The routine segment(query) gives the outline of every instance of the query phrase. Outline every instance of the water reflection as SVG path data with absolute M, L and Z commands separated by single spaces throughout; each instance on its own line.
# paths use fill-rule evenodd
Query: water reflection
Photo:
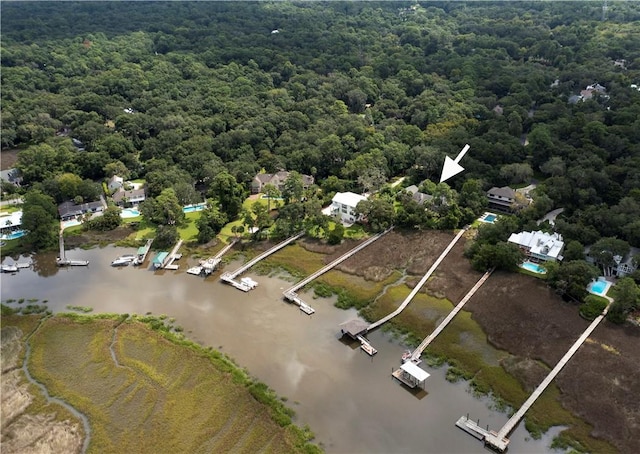
M 328 452 L 347 453 L 406 453 L 417 452 L 486 453 L 481 443 L 454 426 L 459 417 L 467 414 L 494 429 L 500 428 L 507 420 L 507 415 L 491 410 L 489 400 L 473 398 L 466 383 L 448 383 L 445 378 L 445 368 L 435 369 L 422 365 L 431 375 L 424 390 L 410 391 L 391 378 L 391 371 L 398 366 L 404 348 L 379 328 L 368 336 L 378 353 L 373 359 L 359 348 L 359 344 L 338 339 L 339 324 L 357 316 L 354 310 L 344 311 L 333 307 L 333 300 L 303 295 L 317 311 L 311 318 L 282 300 L 282 290 L 290 286 L 290 282 L 247 273 L 261 284 L 253 291 L 246 294 L 220 283 L 218 274 L 205 279 L 189 275 L 184 272 L 191 263 L 183 258 L 178 272 L 153 272 L 145 267 L 114 268 L 109 265 L 113 258 L 129 251 L 108 247 L 78 252 L 75 256 L 91 261 L 90 266 L 56 270 L 55 255 L 36 256 L 34 270 L 22 270 L 16 274 L 2 277 L 2 298 L 36 298 L 49 300 L 48 306 L 55 311 L 64 311 L 67 305 L 91 306 L 98 312 L 165 314 L 173 318 L 196 341 L 204 345 L 220 348 L 288 401 L 297 413 L 298 423 L 309 425 L 317 435 L 317 439 Z M 531 441 L 521 424 L 511 436 L 510 452 L 548 453 L 549 435 L 538 441 Z M 226 267 L 235 270 L 237 262 Z

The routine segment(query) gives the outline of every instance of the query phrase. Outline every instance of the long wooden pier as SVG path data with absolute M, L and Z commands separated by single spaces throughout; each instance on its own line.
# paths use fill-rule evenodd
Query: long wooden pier
M 431 276 L 435 270 L 448 254 L 462 236 L 466 232 L 466 228 L 459 232 L 445 249 L 427 272 L 397 309 L 393 312 L 381 319 L 369 325 L 367 331 L 374 329 L 385 323 L 402 312 Z
M 309 315 L 313 314 L 316 311 L 312 308 L 301 299 L 297 293 L 297 291 L 309 283 L 338 265 L 377 240 L 392 230 L 393 227 L 373 236 L 360 244 L 311 275 L 297 283 L 283 292 L 283 295 L 285 299 L 299 306 L 301 310 Z
M 221 275 L 221 280 L 228 283 L 241 290 L 246 291 L 251 289 L 244 290 L 245 285 L 234 280 L 236 277 L 243 273 L 261 260 L 276 252 L 304 235 L 304 231 L 287 239 L 266 251 L 251 260 L 239 268 L 232 272 L 226 272 Z
M 423 352 L 434 339 L 438 336 L 476 292 L 487 280 L 493 271 L 493 268 L 484 274 L 472 288 L 463 298 L 458 304 L 436 328 L 430 335 L 426 337 L 423 341 L 412 353 L 409 359 L 415 363 L 420 363 L 420 357 Z
M 87 266 L 90 262 L 86 260 L 71 260 L 66 258 L 66 254 L 64 244 L 63 233 L 62 229 L 59 234 L 59 256 L 56 260 L 56 265 L 61 267 L 70 266 Z
M 484 437 L 485 444 L 495 450 L 502 452 L 506 451 L 509 441 L 507 437 L 517 425 L 524 415 L 568 362 L 604 318 L 609 308 L 612 303 L 610 302 L 601 315 L 596 318 L 587 328 L 547 376 L 524 403 L 521 407 L 507 422 L 497 433 L 492 432 Z

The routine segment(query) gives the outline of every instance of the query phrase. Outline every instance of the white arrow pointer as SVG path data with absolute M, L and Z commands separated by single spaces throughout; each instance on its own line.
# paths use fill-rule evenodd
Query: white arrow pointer
M 441 183 L 463 171 L 465 169 L 460 165 L 458 164 L 459 162 L 469 149 L 470 145 L 466 144 L 455 159 L 451 159 L 449 156 L 445 156 L 445 160 L 440 180 L 440 184 Z

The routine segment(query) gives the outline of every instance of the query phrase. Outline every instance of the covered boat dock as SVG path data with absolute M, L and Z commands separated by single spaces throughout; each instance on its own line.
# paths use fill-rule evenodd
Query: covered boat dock
M 424 383 L 430 374 L 411 361 L 407 361 L 401 365 L 401 367 L 393 372 L 391 375 L 410 388 L 420 387 L 424 388 Z

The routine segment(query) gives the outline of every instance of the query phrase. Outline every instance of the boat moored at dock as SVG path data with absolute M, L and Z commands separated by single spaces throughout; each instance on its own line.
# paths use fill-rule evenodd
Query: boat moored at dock
M 136 255 L 128 254 L 129 255 L 124 255 L 117 258 L 111 262 L 111 266 L 117 267 L 118 266 L 127 266 L 131 264 L 135 261 L 137 256 Z

